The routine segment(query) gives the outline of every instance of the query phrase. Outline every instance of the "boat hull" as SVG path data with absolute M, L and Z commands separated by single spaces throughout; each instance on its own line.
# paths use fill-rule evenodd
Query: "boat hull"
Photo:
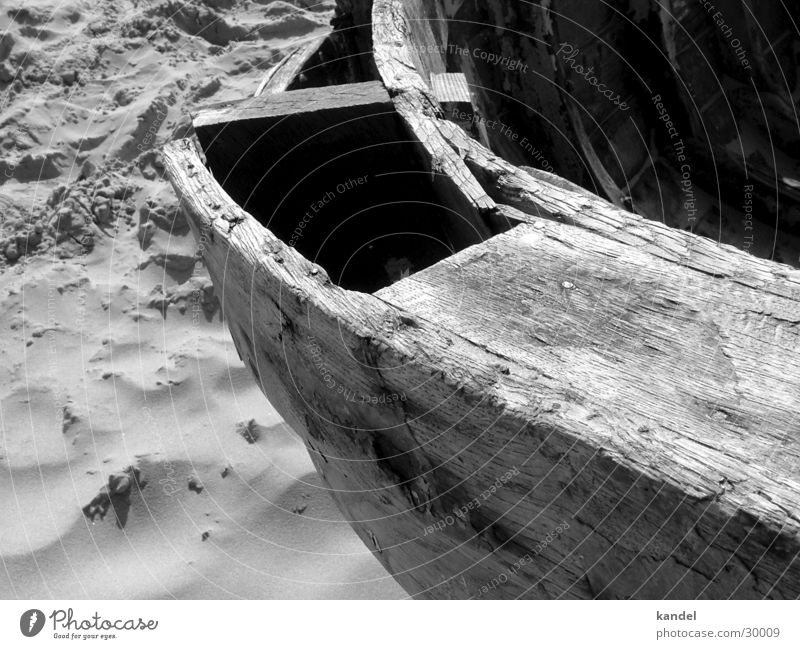
M 347 520 L 386 569 L 414 598 L 780 598 L 800 595 L 800 569 L 793 562 L 800 549 L 800 525 L 790 514 L 800 505 L 796 475 L 800 452 L 793 425 L 800 384 L 795 357 L 800 331 L 787 325 L 800 304 L 800 273 L 632 215 L 553 175 L 511 166 L 441 118 L 404 45 L 404 12 L 424 17 L 426 4 L 378 0 L 374 7 L 375 61 L 398 114 L 442 203 L 469 222 L 483 222 L 487 240 L 460 248 L 449 257 L 373 294 L 345 289 L 236 203 L 206 167 L 192 141 L 172 142 L 165 151 L 165 165 L 202 250 L 238 352 L 275 408 L 304 440 L 315 466 Z

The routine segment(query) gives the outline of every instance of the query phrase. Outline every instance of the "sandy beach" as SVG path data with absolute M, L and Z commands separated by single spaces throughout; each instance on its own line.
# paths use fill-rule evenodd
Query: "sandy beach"
M 325 31 L 333 2 L 210 0 L 185 4 L 169 1 L 102 3 L 37 0 L 9 5 L 0 18 L 0 382 L 0 598 L 397 598 L 406 596 L 344 521 L 314 471 L 303 444 L 272 409 L 237 356 L 214 293 L 172 189 L 164 178 L 159 146 L 189 129 L 188 111 L 203 101 L 247 97 L 289 44 Z M 109 509 L 108 495 L 126 501 Z

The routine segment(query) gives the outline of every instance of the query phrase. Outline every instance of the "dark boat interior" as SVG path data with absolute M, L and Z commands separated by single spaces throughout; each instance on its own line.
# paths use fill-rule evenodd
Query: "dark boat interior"
M 796 108 L 800 35 L 786 32 L 773 20 L 766 27 L 780 37 L 773 54 L 789 72 L 778 79 L 762 62 L 748 79 L 767 107 L 757 116 L 743 89 L 742 65 L 707 11 L 675 2 L 675 13 L 627 0 L 588 4 L 577 0 L 544 0 L 505 11 L 502 3 L 407 1 L 409 38 L 415 67 L 433 88 L 436 76 L 462 77 L 467 99 L 455 105 L 440 97 L 444 118 L 470 111 L 472 125 L 459 121 L 475 138 L 512 163 L 550 171 L 643 216 L 736 246 L 760 256 L 800 267 L 800 167 L 797 147 L 800 131 Z M 280 239 L 323 267 L 335 284 L 350 289 L 372 293 L 514 225 L 465 218 L 436 185 L 436 171 L 429 168 L 380 82 L 373 57 L 369 17 L 339 14 L 333 21 L 336 28 L 283 94 L 252 99 L 249 116 L 219 106 L 214 116 L 194 124 L 211 169 L 225 190 Z M 744 43 L 766 52 L 737 3 L 724 4 Z M 596 89 L 596 76 L 617 93 L 616 103 Z M 760 148 L 766 141 L 773 147 L 774 170 Z M 503 53 L 496 61 L 481 53 Z
M 433 184 L 436 173 L 425 169 L 416 141 L 411 141 L 384 87 L 377 81 L 326 89 L 308 88 L 254 100 L 231 108 L 221 105 L 195 120 L 195 128 L 211 171 L 231 197 L 285 243 L 325 269 L 332 281 L 340 287 L 372 293 L 486 238 L 440 197 Z

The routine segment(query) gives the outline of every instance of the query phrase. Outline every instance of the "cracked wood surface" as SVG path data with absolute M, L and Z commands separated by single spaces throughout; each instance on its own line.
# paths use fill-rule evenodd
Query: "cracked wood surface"
M 458 127 L 437 118 L 437 105 L 401 56 L 404 7 L 420 5 L 381 0 L 375 4 L 376 61 L 398 110 L 435 171 L 454 178 L 442 195 L 496 226 L 506 220 L 518 225 L 373 295 L 344 290 L 240 208 L 219 188 L 189 141 L 170 144 L 165 153 L 166 166 L 197 237 L 205 242 L 204 254 L 238 350 L 276 408 L 304 439 L 325 484 L 365 544 L 413 597 L 663 598 L 797 597 L 800 592 L 797 471 L 799 460 L 796 420 L 800 273 L 634 216 L 553 175 L 515 168 L 468 138 Z M 519 472 L 499 487 L 496 482 L 512 468 Z M 391 44 L 396 55 L 381 50 L 380 38 Z
M 381 82 L 373 81 L 320 88 L 310 88 L 278 93 L 265 92 L 261 95 L 243 100 L 224 102 L 202 109 L 193 116 L 193 125 L 204 147 L 208 146 L 209 135 L 213 135 L 226 125 L 233 123 L 241 124 L 251 122 L 262 123 L 266 120 L 267 126 L 275 120 L 298 117 L 310 120 L 329 113 L 345 112 L 349 116 L 357 116 L 359 108 L 368 113 L 376 108 L 385 108 L 390 105 L 390 98 Z
M 210 242 L 205 253 L 238 349 L 287 423 L 304 436 L 316 465 L 359 534 L 411 595 L 473 597 L 541 543 L 564 520 L 570 527 L 490 596 L 520 597 L 782 597 L 797 593 L 797 526 L 782 508 L 796 506 L 794 483 L 780 484 L 781 462 L 769 457 L 768 438 L 747 429 L 750 404 L 738 407 L 727 383 L 713 384 L 726 370 L 726 356 L 713 348 L 694 358 L 703 373 L 691 379 L 707 386 L 691 413 L 705 428 L 690 430 L 670 400 L 688 378 L 663 355 L 689 345 L 662 328 L 679 314 L 704 336 L 713 338 L 714 330 L 705 316 L 691 309 L 703 286 L 690 295 L 666 284 L 657 266 L 638 288 L 610 284 L 604 290 L 618 296 L 636 295 L 643 314 L 662 325 L 631 352 L 634 341 L 604 338 L 618 313 L 608 307 L 606 329 L 591 326 L 589 288 L 605 280 L 576 274 L 573 261 L 581 251 L 625 246 L 573 226 L 541 222 L 522 225 L 372 296 L 338 289 L 318 269 L 276 239 L 222 193 L 187 143 L 174 145 L 166 153 L 168 167 L 199 236 Z M 563 335 L 538 329 L 539 317 L 525 321 L 504 301 L 507 318 L 488 319 L 482 305 L 496 296 L 491 279 L 499 256 L 518 273 L 533 268 L 540 275 L 518 294 L 532 298 L 519 306 L 561 323 Z M 430 534 L 426 530 L 462 510 L 513 466 L 520 474 L 457 523 Z M 435 296 L 463 294 L 465 307 L 453 314 L 434 298 L 425 280 L 445 272 L 455 292 L 436 282 Z M 646 404 L 626 400 L 642 383 L 655 386 Z M 794 437 L 781 450 L 782 461 L 797 457 Z M 587 260 L 607 268 L 612 258 L 597 252 Z M 371 405 L 382 396 L 403 395 L 405 400 Z M 562 292 L 570 291 L 574 310 L 564 309 Z M 477 278 L 469 294 L 464 289 L 473 266 Z M 624 258 L 617 257 L 617 272 L 627 278 Z M 500 281 L 496 290 L 508 295 L 508 284 Z M 659 317 L 659 299 L 669 315 Z M 549 249 L 549 265 L 539 259 Z
M 277 64 L 269 70 L 253 95 L 257 98 L 263 94 L 277 94 L 285 91 L 301 72 L 303 68 L 319 49 L 326 39 L 330 38 L 331 31 L 312 38 L 294 48 Z

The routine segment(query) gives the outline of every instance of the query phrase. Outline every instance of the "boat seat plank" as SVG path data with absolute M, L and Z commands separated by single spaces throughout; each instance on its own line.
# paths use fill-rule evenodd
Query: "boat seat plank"
M 323 184 L 331 182 L 323 178 L 328 168 L 334 169 L 337 157 L 367 142 L 398 142 L 405 138 L 392 101 L 380 81 L 319 88 L 312 88 L 273 94 L 265 93 L 257 97 L 214 105 L 197 113 L 193 121 L 196 133 L 211 168 L 226 171 L 219 179 L 225 189 L 249 208 L 257 211 L 267 204 L 258 196 L 275 184 L 288 192 L 305 175 L 315 169 Z M 330 189 L 327 185 L 319 190 L 321 194 Z M 344 178 L 333 181 L 334 186 Z M 304 170 L 298 178 L 300 167 Z
M 266 121 L 268 123 L 287 116 L 301 116 L 305 119 L 314 119 L 315 114 L 324 114 L 332 111 L 356 115 L 382 108 L 392 111 L 392 101 L 382 83 L 378 81 L 367 82 L 317 88 L 310 88 L 272 94 L 265 94 L 237 101 L 219 103 L 200 110 L 193 117 L 193 125 L 202 142 L 206 134 L 216 132 L 220 126 L 236 122 L 260 122 L 259 127 Z

